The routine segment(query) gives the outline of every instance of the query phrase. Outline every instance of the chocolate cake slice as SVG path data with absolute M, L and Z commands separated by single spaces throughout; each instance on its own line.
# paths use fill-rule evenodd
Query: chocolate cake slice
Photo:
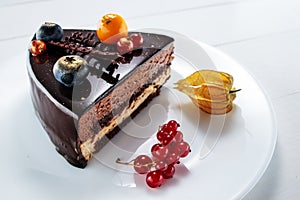
M 57 150 L 68 162 L 77 167 L 84 168 L 94 152 L 98 151 L 109 139 L 115 135 L 128 118 L 144 107 L 151 99 L 159 94 L 161 86 L 165 83 L 170 76 L 170 67 L 173 56 L 173 38 L 163 35 L 148 33 L 141 33 L 143 37 L 143 44 L 137 49 L 122 55 L 117 51 L 115 46 L 101 43 L 93 30 L 73 30 L 69 29 L 64 31 L 64 37 L 59 41 L 51 41 L 47 42 L 47 52 L 37 56 L 33 56 L 29 51 L 27 65 L 31 86 L 31 92 L 33 104 L 37 114 L 43 126 Z M 53 67 L 59 58 L 69 55 L 77 55 L 85 59 L 88 65 L 88 72 L 82 82 L 71 87 L 66 86 L 57 81 L 53 74 Z M 32 40 L 36 39 L 35 35 Z

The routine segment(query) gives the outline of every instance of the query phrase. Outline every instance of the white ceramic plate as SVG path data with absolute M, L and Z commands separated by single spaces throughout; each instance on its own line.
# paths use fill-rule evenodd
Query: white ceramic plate
M 2 87 L 4 94 L 10 94 L 12 98 L 1 103 L 1 151 L 3 155 L 0 168 L 1 180 L 1 196 L 5 199 L 87 199 L 91 200 L 106 199 L 120 199 L 124 200 L 141 199 L 203 199 L 207 200 L 216 199 L 240 199 L 248 193 L 262 176 L 270 161 L 274 150 L 277 136 L 272 108 L 262 89 L 241 65 L 219 51 L 207 45 L 170 31 L 152 29 L 147 31 L 162 33 L 175 37 L 175 59 L 172 65 L 172 76 L 157 98 L 122 130 L 101 152 L 96 155 L 85 169 L 77 169 L 68 164 L 55 150 L 34 114 L 30 99 L 28 82 L 25 71 L 16 78 L 8 78 L 10 67 L 18 62 L 14 59 L 1 64 L 3 72 L 0 78 L 11 87 Z M 158 126 L 170 119 L 177 119 L 181 124 L 181 129 L 184 134 L 184 139 L 191 144 L 192 152 L 187 158 L 181 160 L 181 164 L 176 166 L 176 172 L 174 178 L 165 181 L 159 189 L 151 189 L 146 186 L 144 175 L 135 175 L 130 167 L 116 164 L 115 160 L 119 157 L 125 161 L 139 154 L 150 152 L 150 148 L 155 142 L 155 132 Z M 234 108 L 231 112 L 225 115 L 209 115 L 198 110 L 185 95 L 173 89 L 173 83 L 199 69 L 214 69 L 227 72 L 233 75 L 235 79 L 234 85 L 242 90 L 237 95 Z M 26 61 L 20 56 L 15 57 L 24 60 L 23 65 L 12 71 L 25 68 Z

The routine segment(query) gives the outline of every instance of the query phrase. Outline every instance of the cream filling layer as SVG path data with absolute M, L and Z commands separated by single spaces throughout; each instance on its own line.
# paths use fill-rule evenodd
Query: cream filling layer
M 145 89 L 143 93 L 125 109 L 124 108 L 123 112 L 113 118 L 108 126 L 104 127 L 96 134 L 94 138 L 89 139 L 83 143 L 82 143 L 80 147 L 83 155 L 88 161 L 92 156 L 92 155 L 96 150 L 95 146 L 97 142 L 101 140 L 106 134 L 110 132 L 116 127 L 120 124 L 132 114 L 149 96 L 157 91 L 159 86 L 162 86 L 170 76 L 170 68 L 167 68 L 167 71 L 153 81 L 154 84 L 149 85 L 149 87 Z

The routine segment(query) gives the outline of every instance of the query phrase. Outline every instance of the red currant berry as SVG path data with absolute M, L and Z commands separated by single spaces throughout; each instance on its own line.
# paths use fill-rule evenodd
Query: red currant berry
M 177 131 L 175 136 L 174 139 L 177 143 L 184 141 L 183 140 L 183 133 L 181 131 Z
M 125 38 L 120 38 L 120 39 L 117 43 L 117 49 L 120 54 L 123 54 L 131 52 L 133 49 L 133 42 L 127 38 L 123 37 Z
M 139 155 L 139 156 L 135 158 L 134 163 L 134 168 L 136 172 L 140 174 L 144 174 L 150 171 L 151 169 L 152 164 L 152 160 L 149 156 L 145 155 Z
M 166 124 L 171 125 L 173 125 L 177 127 L 179 127 L 179 125 L 177 121 L 175 120 L 171 120 Z
M 160 130 L 164 131 L 168 133 L 168 125 L 167 124 L 163 124 L 160 129 Z
M 164 147 L 166 146 L 161 146 L 160 144 L 156 144 L 152 146 L 151 151 L 152 154 L 156 161 L 157 160 L 164 160 L 166 157 L 168 153 L 168 148 Z
M 168 151 L 169 154 L 174 153 L 179 156 L 180 156 L 181 152 L 181 151 L 182 150 L 178 149 L 177 144 L 173 139 L 172 143 L 171 141 L 168 146 L 167 145 Z
M 177 132 L 178 131 L 171 130 L 169 133 L 169 135 L 173 138 L 176 136 Z
M 168 167 L 167 163 L 165 161 L 161 160 L 157 162 L 155 166 L 155 168 L 156 170 L 165 171 Z
M 161 146 L 161 145 L 157 143 L 158 144 L 154 144 L 151 148 L 151 152 L 158 150 Z
M 187 150 L 183 153 L 182 153 L 180 157 L 183 158 L 187 156 L 191 151 L 189 148 L 188 150 Z
M 163 146 L 167 146 L 173 139 L 173 137 L 172 136 L 168 134 L 169 135 L 166 135 L 162 141 L 161 141 Z
M 176 131 L 179 126 L 179 125 L 175 120 L 171 120 L 166 124 L 168 125 L 168 129 L 172 131 Z
M 170 164 L 172 165 L 168 165 L 167 169 L 162 172 L 163 176 L 163 178 L 168 179 L 172 178 L 175 173 L 175 169 L 174 165 Z
M 158 130 L 157 136 L 156 134 L 158 141 L 162 142 L 165 137 L 167 134 L 165 131 L 161 130 L 159 132 Z
M 165 161 L 168 165 L 173 164 L 177 164 L 175 163 L 179 162 L 180 157 L 176 152 L 172 152 L 168 154 L 165 160 Z
M 162 172 L 159 170 L 155 170 L 157 171 L 152 171 L 147 174 L 146 178 L 146 182 L 148 186 L 152 188 L 156 188 L 160 186 L 161 186 L 162 183 L 164 178 L 163 177 Z
M 136 49 L 140 47 L 143 43 L 143 38 L 141 33 L 135 33 L 130 35 L 130 39 L 133 43 L 133 48 Z
M 190 147 L 188 143 L 184 141 L 181 142 L 176 145 L 176 148 L 178 148 L 180 152 L 180 157 L 182 157 L 182 158 L 187 156 L 188 155 L 190 151 Z
M 32 55 L 36 56 L 42 54 L 46 51 L 46 46 L 45 42 L 44 42 L 41 40 L 33 40 L 30 44 L 30 45 L 29 49 Z

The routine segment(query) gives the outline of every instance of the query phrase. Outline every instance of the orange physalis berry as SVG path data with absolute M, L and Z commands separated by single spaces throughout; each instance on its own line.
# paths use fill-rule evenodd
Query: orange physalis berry
M 116 14 L 105 14 L 100 20 L 98 24 L 98 27 L 96 31 L 98 37 L 101 41 L 102 42 L 108 44 L 115 44 L 121 39 L 119 38 L 127 37 L 128 35 L 128 29 L 127 25 L 125 21 L 120 15 Z

